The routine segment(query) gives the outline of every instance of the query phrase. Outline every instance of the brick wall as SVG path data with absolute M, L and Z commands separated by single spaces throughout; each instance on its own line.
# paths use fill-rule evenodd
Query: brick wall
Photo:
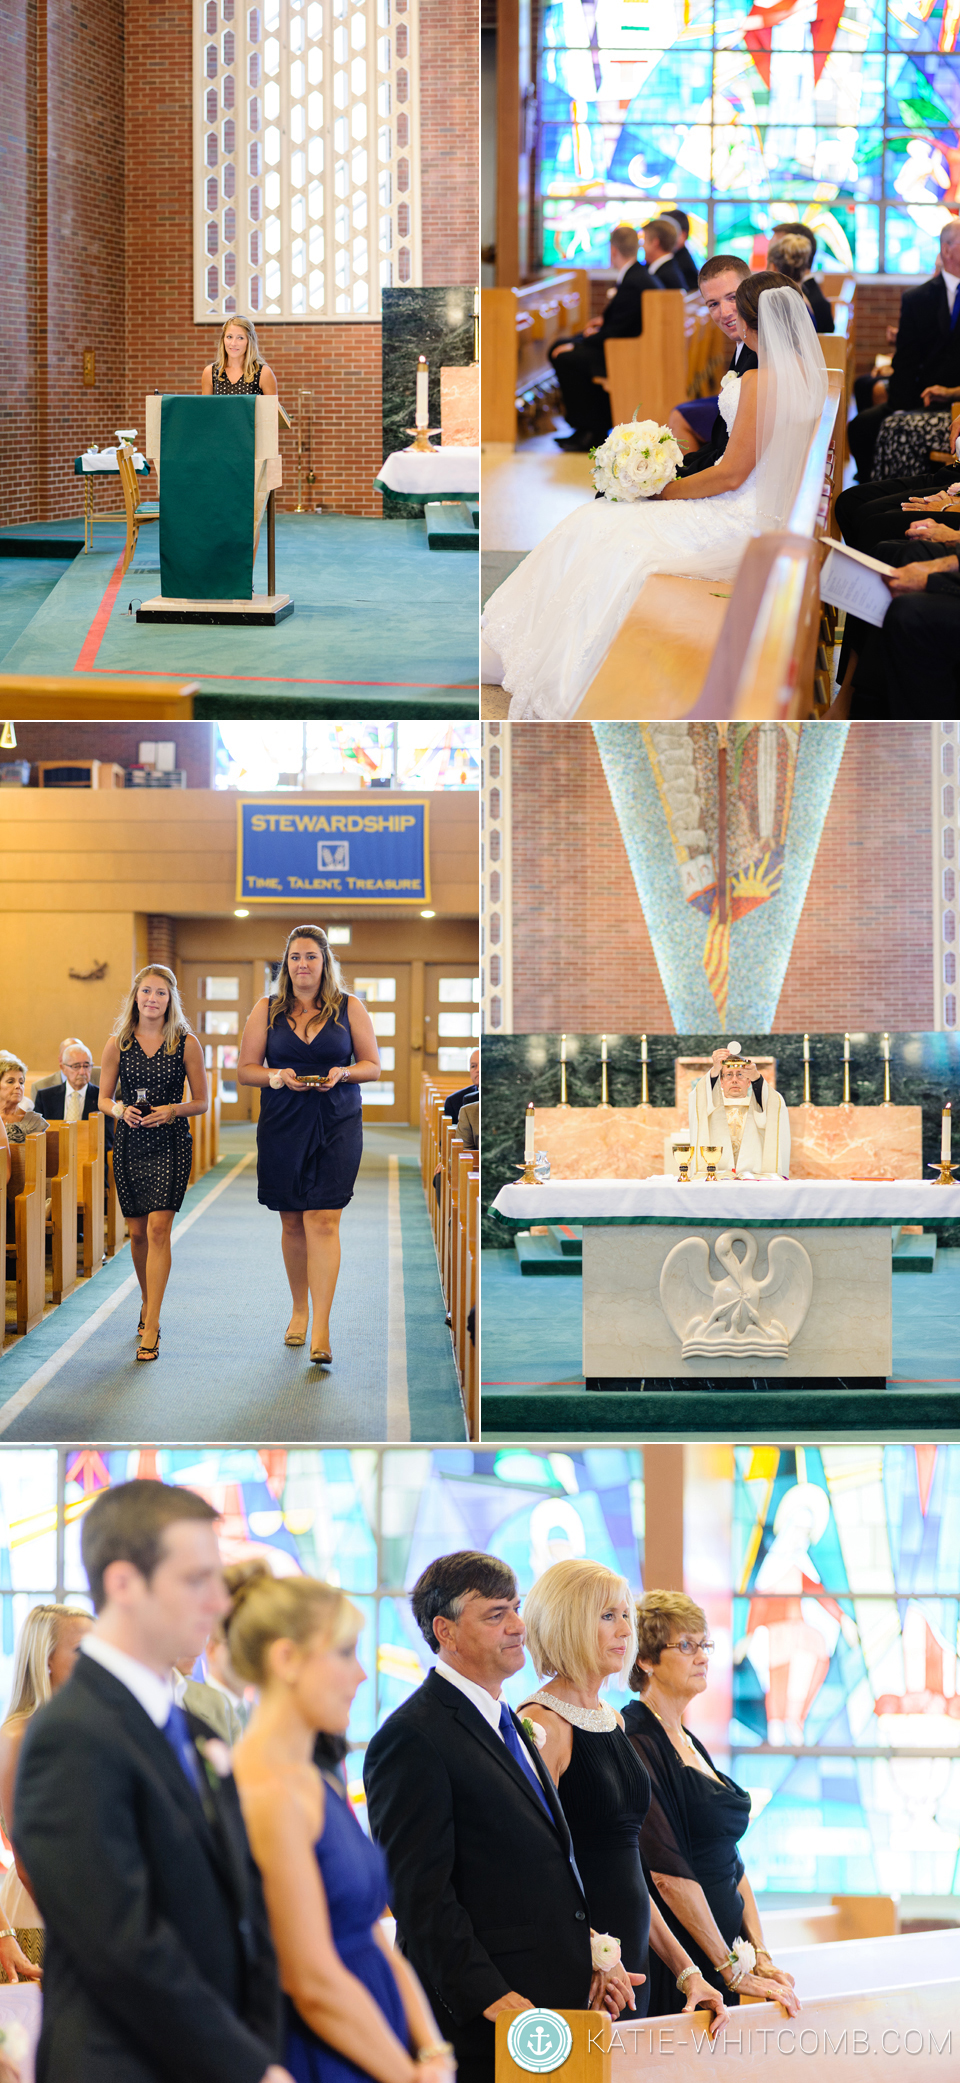
M 877 277 L 871 281 L 857 281 L 854 299 L 855 347 L 855 368 L 858 375 L 870 372 L 877 354 L 891 355 L 893 347 L 886 337 L 886 327 L 899 324 L 900 304 L 904 289 L 912 287 L 923 278 Z
M 184 719 L 178 723 L 150 725 L 133 721 L 16 722 L 17 750 L 0 755 L 5 761 L 26 759 L 35 765 L 30 781 L 37 783 L 35 762 L 42 760 L 98 759 L 128 767 L 138 762 L 139 743 L 157 740 L 175 741 L 177 766 L 186 772 L 188 788 L 211 788 L 213 784 L 213 745 L 216 726 L 206 721 Z
M 512 727 L 514 994 L 514 1031 L 672 1032 L 674 1028 L 591 728 L 577 723 Z M 773 1025 L 774 1032 L 926 1029 L 933 1018 L 929 732 L 929 725 L 902 722 L 885 726 L 855 725 L 849 734 Z
M 144 397 L 155 389 L 194 391 L 215 344 L 216 328 L 193 324 L 192 247 L 191 0 L 106 0 L 82 15 L 76 0 L 29 0 L 26 8 L 2 13 L 3 129 L 0 146 L 4 207 L 0 221 L 6 301 L 0 407 L 0 522 L 67 516 L 80 510 L 72 459 L 91 437 L 104 444 L 125 421 L 143 430 Z M 303 500 L 339 512 L 379 515 L 382 503 L 371 485 L 381 462 L 380 327 L 371 324 L 261 325 L 259 341 L 291 411 L 300 385 L 314 391 L 312 463 L 318 479 Z M 477 0 L 421 0 L 421 60 L 424 283 L 429 286 L 477 279 Z M 297 504 L 293 437 L 281 434 L 285 484 L 277 505 L 288 510 Z M 119 505 L 117 481 L 94 486 L 94 503 L 101 508 Z M 82 386 L 82 353 L 89 346 L 96 352 L 96 388 Z

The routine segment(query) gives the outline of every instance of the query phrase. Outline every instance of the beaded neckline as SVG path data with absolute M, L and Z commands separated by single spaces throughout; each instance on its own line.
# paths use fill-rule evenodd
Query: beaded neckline
M 557 1713 L 578 1728 L 591 1732 L 610 1732 L 620 1726 L 617 1715 L 607 1703 L 602 1703 L 598 1709 L 584 1709 L 544 1692 L 538 1692 L 526 1702 L 520 1712 L 525 1714 L 527 1707 L 537 1704 Z

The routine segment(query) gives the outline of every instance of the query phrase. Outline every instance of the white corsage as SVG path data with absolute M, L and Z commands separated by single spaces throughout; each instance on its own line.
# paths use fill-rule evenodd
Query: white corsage
M 750 1942 L 738 1937 L 732 1944 L 732 1953 L 736 1959 L 737 1965 L 736 1972 L 731 1978 L 731 1987 L 736 1988 L 745 1977 L 753 1972 L 756 1966 L 756 1950 Z
M 546 1743 L 546 1732 L 542 1725 L 523 1715 L 521 1719 L 521 1725 L 528 1739 L 538 1750 L 542 1750 Z
M 232 1756 L 230 1748 L 221 1738 L 213 1737 L 198 1740 L 197 1747 L 207 1768 L 207 1775 L 212 1785 L 229 1778 L 232 1773 Z
M 621 1947 L 619 1939 L 611 1935 L 591 1932 L 591 1950 L 592 1966 L 603 1972 L 609 1972 L 621 1962 Z
M 674 479 L 683 460 L 683 454 L 670 429 L 652 420 L 637 421 L 635 417 L 631 422 L 615 426 L 602 444 L 592 452 L 594 489 L 614 502 L 631 503 L 658 495 Z

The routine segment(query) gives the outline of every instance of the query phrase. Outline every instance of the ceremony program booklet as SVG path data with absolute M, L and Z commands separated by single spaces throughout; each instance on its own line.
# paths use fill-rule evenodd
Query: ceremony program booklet
M 891 595 L 883 579 L 893 574 L 893 568 L 830 538 L 821 536 L 820 540 L 831 550 L 820 573 L 820 599 L 836 606 L 875 626 L 881 626 L 891 602 Z

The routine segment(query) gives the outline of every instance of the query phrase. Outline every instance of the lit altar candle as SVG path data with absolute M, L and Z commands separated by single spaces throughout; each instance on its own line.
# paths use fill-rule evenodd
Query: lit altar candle
M 810 1062 L 809 1034 L 803 1034 L 803 1060 L 805 1064 Z
M 607 1047 L 607 1039 L 606 1035 L 601 1035 L 601 1061 L 604 1065 L 608 1060 Z
M 418 358 L 416 385 L 416 406 L 415 423 L 417 428 L 429 426 L 428 383 L 428 365 L 425 355 Z
M 849 1033 L 844 1033 L 844 1041 L 843 1104 L 850 1105 L 850 1038 Z
M 944 1107 L 942 1113 L 941 1154 L 941 1162 L 948 1163 L 951 1158 L 951 1123 L 952 1117 L 951 1104 L 947 1103 Z
M 535 1160 L 535 1109 L 534 1102 L 529 1102 L 525 1112 L 524 1165 L 532 1165 Z
M 645 1105 L 649 1103 L 648 1078 L 648 1050 L 646 1034 L 641 1034 L 641 1056 L 642 1076 L 641 1103 Z
M 890 1038 L 889 1033 L 884 1033 L 882 1037 L 882 1051 L 884 1066 L 884 1105 L 890 1104 L 891 1097 L 890 1082 Z
M 606 1108 L 609 1104 L 607 1038 L 605 1034 L 601 1036 L 601 1106 Z
M 850 1059 L 850 1037 L 848 1033 L 844 1034 L 844 1061 L 849 1063 Z
M 561 1034 L 560 1041 L 560 1060 L 561 1064 L 565 1064 L 567 1059 L 566 1040 L 566 1034 Z
M 810 1058 L 809 1035 L 803 1034 L 803 1104 L 808 1106 L 811 1102 L 810 1077 Z
M 567 1081 L 567 1050 L 566 1046 L 567 1040 L 566 1034 L 562 1034 L 560 1038 L 560 1072 L 561 1086 L 560 1105 L 564 1107 L 568 1106 Z

